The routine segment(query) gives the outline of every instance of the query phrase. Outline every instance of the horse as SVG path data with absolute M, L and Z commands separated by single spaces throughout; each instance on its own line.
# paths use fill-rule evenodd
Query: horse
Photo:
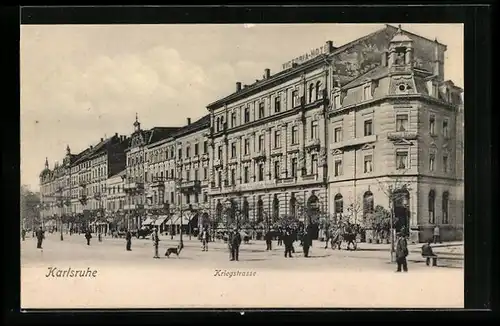
M 347 242 L 347 250 L 351 250 L 351 243 L 353 246 L 353 250 L 357 250 L 357 243 L 356 241 L 357 233 L 354 227 L 340 227 L 335 230 L 330 239 L 331 239 L 331 245 L 332 249 L 335 249 L 335 245 L 340 251 L 342 242 Z

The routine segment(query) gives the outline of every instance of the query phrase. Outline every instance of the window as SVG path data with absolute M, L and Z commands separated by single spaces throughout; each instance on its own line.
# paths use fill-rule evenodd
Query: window
M 259 135 L 258 148 L 259 152 L 260 151 L 264 149 L 264 135 Z
M 199 179 L 199 173 L 198 169 L 195 169 L 194 172 L 194 180 L 198 181 Z
M 199 202 L 199 195 L 200 194 L 196 193 L 194 195 L 194 202 L 197 203 Z
M 292 93 L 292 104 L 294 108 L 300 105 L 300 101 L 299 94 L 298 90 L 294 90 Z
M 371 173 L 373 170 L 373 156 L 371 155 L 365 155 L 364 160 L 364 173 Z
M 293 126 L 292 129 L 291 133 L 291 137 L 292 145 L 298 144 L 298 137 L 299 135 L 298 130 L 298 126 Z
M 400 151 L 396 153 L 396 168 L 399 169 L 406 169 L 408 166 L 408 152 L 406 151 Z
M 442 129 L 443 127 L 443 136 L 446 138 L 450 137 L 449 136 L 448 121 L 446 118 L 443 122 Z
M 221 188 L 222 186 L 222 171 L 219 170 L 217 173 L 218 177 L 217 180 L 218 178 L 218 187 Z
M 250 121 L 250 110 L 247 106 L 244 110 L 244 122 L 247 123 Z
M 182 157 L 182 150 L 180 147 L 178 150 L 178 158 L 181 159 Z
M 204 153 L 208 153 L 208 142 L 206 141 L 205 140 L 203 144 L 204 152 Z
M 434 224 L 435 222 L 435 191 L 431 189 L 428 195 L 428 206 L 429 218 L 429 222 L 430 224 Z
M 248 138 L 245 138 L 244 141 L 244 155 L 249 155 L 250 149 L 250 142 Z
M 373 193 L 370 191 L 368 191 L 364 193 L 363 198 L 363 218 L 366 219 L 367 215 L 372 214 L 374 211 L 374 200 Z
M 334 106 L 335 108 L 339 108 L 341 107 L 340 96 L 341 95 L 335 95 L 334 98 Z
M 234 158 L 232 159 L 236 158 L 237 153 L 236 148 L 236 143 L 232 143 L 231 146 L 231 158 Z
M 316 84 L 315 94 L 316 96 L 316 100 L 318 100 L 322 98 L 322 93 L 320 89 L 321 87 L 321 83 L 319 80 Z
M 309 86 L 308 97 L 308 103 L 311 103 L 313 101 L 314 97 L 314 84 L 311 83 Z
M 298 167 L 297 158 L 292 158 L 291 163 L 291 177 L 296 178 L 297 178 Z
M 370 86 L 365 86 L 363 90 L 363 94 L 364 98 L 365 101 L 370 99 L 371 97 Z
M 188 170 L 187 169 L 185 174 L 186 178 L 186 181 L 190 181 L 190 171 Z
M 343 212 L 343 196 L 340 194 L 338 194 L 334 196 L 335 215 L 338 217 L 342 216 Z
M 281 97 L 279 96 L 282 96 L 278 93 L 275 98 L 274 103 L 274 109 L 275 113 L 279 113 L 281 109 Z
M 434 115 L 430 115 L 429 122 L 429 127 L 430 133 L 431 135 L 435 135 L 435 117 Z
M 342 128 L 340 127 L 338 127 L 334 129 L 334 142 L 337 143 L 342 141 Z
M 170 153 L 170 158 L 174 159 L 175 157 L 173 156 L 175 156 L 174 152 L 174 148 L 172 146 Z
M 449 222 L 449 216 L 448 212 L 449 208 L 449 193 L 446 191 L 445 191 L 442 196 L 442 223 L 444 224 L 448 224 Z
M 194 147 L 194 154 L 195 156 L 199 155 L 199 145 L 197 142 Z
M 232 128 L 236 127 L 237 122 L 236 118 L 237 120 L 236 114 L 234 111 L 231 115 L 231 127 L 234 127 Z
M 342 173 L 342 161 L 340 160 L 336 160 L 334 164 L 334 175 L 336 176 L 340 176 Z
M 243 169 L 243 181 L 244 183 L 248 183 L 249 181 L 249 168 L 248 166 L 244 166 Z
M 281 141 L 280 143 L 281 138 L 281 134 L 280 130 L 275 130 L 274 135 L 274 147 L 276 148 L 280 148 L 281 146 Z
M 258 105 L 259 112 L 258 110 L 259 114 L 259 119 L 261 119 L 265 117 L 265 112 L 264 103 L 262 100 L 260 103 L 259 101 L 259 107 Z
M 208 202 L 208 195 L 209 194 L 205 193 L 203 195 L 203 202 L 206 202 L 204 203 Z
M 208 169 L 209 168 L 205 167 L 203 169 L 204 173 L 203 171 L 203 179 L 206 180 L 208 179 Z
M 365 121 L 364 122 L 364 136 L 369 136 L 373 135 L 373 125 L 372 120 L 367 120 Z
M 235 173 L 236 173 L 235 169 L 231 169 L 230 171 L 232 172 L 230 172 L 231 178 L 231 185 L 236 185 L 236 180 Z
M 435 154 L 430 154 L 429 159 L 429 169 L 430 171 L 434 171 L 435 159 Z
M 186 149 L 186 158 L 189 158 L 190 156 L 190 149 L 189 145 Z
M 190 195 L 188 194 L 185 195 L 185 200 L 186 204 L 190 204 Z
M 311 171 L 313 175 L 317 175 L 318 173 L 318 158 L 317 154 L 313 154 L 311 157 L 312 171 Z
M 219 145 L 218 148 L 218 159 L 221 160 L 222 158 L 223 148 L 222 150 L 222 145 Z
M 174 173 L 174 169 L 171 169 L 171 174 L 170 172 L 171 178 L 171 179 L 175 179 Z
M 263 181 L 264 179 L 264 164 L 260 163 L 262 164 L 258 164 L 258 181 Z
M 275 161 L 274 164 L 274 175 L 275 179 L 279 179 L 280 177 L 280 163 L 279 161 Z
M 446 173 L 448 172 L 448 157 L 449 156 L 445 155 L 443 157 L 443 172 Z
M 396 131 L 398 132 L 402 132 L 407 131 L 408 125 L 408 115 L 406 114 L 398 114 L 396 117 Z
M 311 139 L 318 139 L 319 137 L 319 128 L 318 121 L 312 121 L 311 124 Z

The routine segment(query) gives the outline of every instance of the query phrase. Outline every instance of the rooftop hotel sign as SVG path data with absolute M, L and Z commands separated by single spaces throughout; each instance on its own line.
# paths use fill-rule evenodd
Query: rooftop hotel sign
M 298 57 L 283 64 L 282 65 L 282 69 L 285 70 L 291 68 L 292 68 L 293 64 L 295 63 L 299 64 L 314 58 L 320 55 L 331 52 L 330 51 L 330 46 L 327 41 L 326 45 L 310 50 L 310 52 L 304 54 Z

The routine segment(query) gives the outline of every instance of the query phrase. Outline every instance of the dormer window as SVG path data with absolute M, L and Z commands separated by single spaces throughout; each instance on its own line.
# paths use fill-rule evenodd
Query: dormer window
M 395 49 L 395 55 L 394 64 L 397 65 L 402 65 L 406 64 L 405 60 L 406 48 L 404 47 L 399 47 Z

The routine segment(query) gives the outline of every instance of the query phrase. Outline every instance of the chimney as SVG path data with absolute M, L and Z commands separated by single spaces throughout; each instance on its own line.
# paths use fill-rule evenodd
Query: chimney
M 298 66 L 298 63 L 294 62 L 293 61 L 292 66 L 294 68 Z
M 118 137 L 118 133 L 115 133 L 115 137 Z
M 187 125 L 190 125 L 191 123 L 191 118 L 187 118 Z
M 236 82 L 236 92 L 242 91 L 241 90 L 241 84 L 242 86 L 241 82 Z
M 331 53 L 333 49 L 333 42 L 331 40 L 327 40 L 329 41 L 326 41 L 325 46 L 325 53 Z
M 381 61 L 382 67 L 386 67 L 388 62 L 387 61 L 387 55 L 388 55 L 387 51 L 384 50 L 382 53 L 381 57 Z
M 103 142 L 104 140 L 104 138 L 101 138 L 100 141 Z
M 264 79 L 269 79 L 270 77 L 270 69 L 268 68 L 266 68 L 264 72 Z
M 243 88 L 247 88 L 248 86 L 246 83 L 243 87 Z

